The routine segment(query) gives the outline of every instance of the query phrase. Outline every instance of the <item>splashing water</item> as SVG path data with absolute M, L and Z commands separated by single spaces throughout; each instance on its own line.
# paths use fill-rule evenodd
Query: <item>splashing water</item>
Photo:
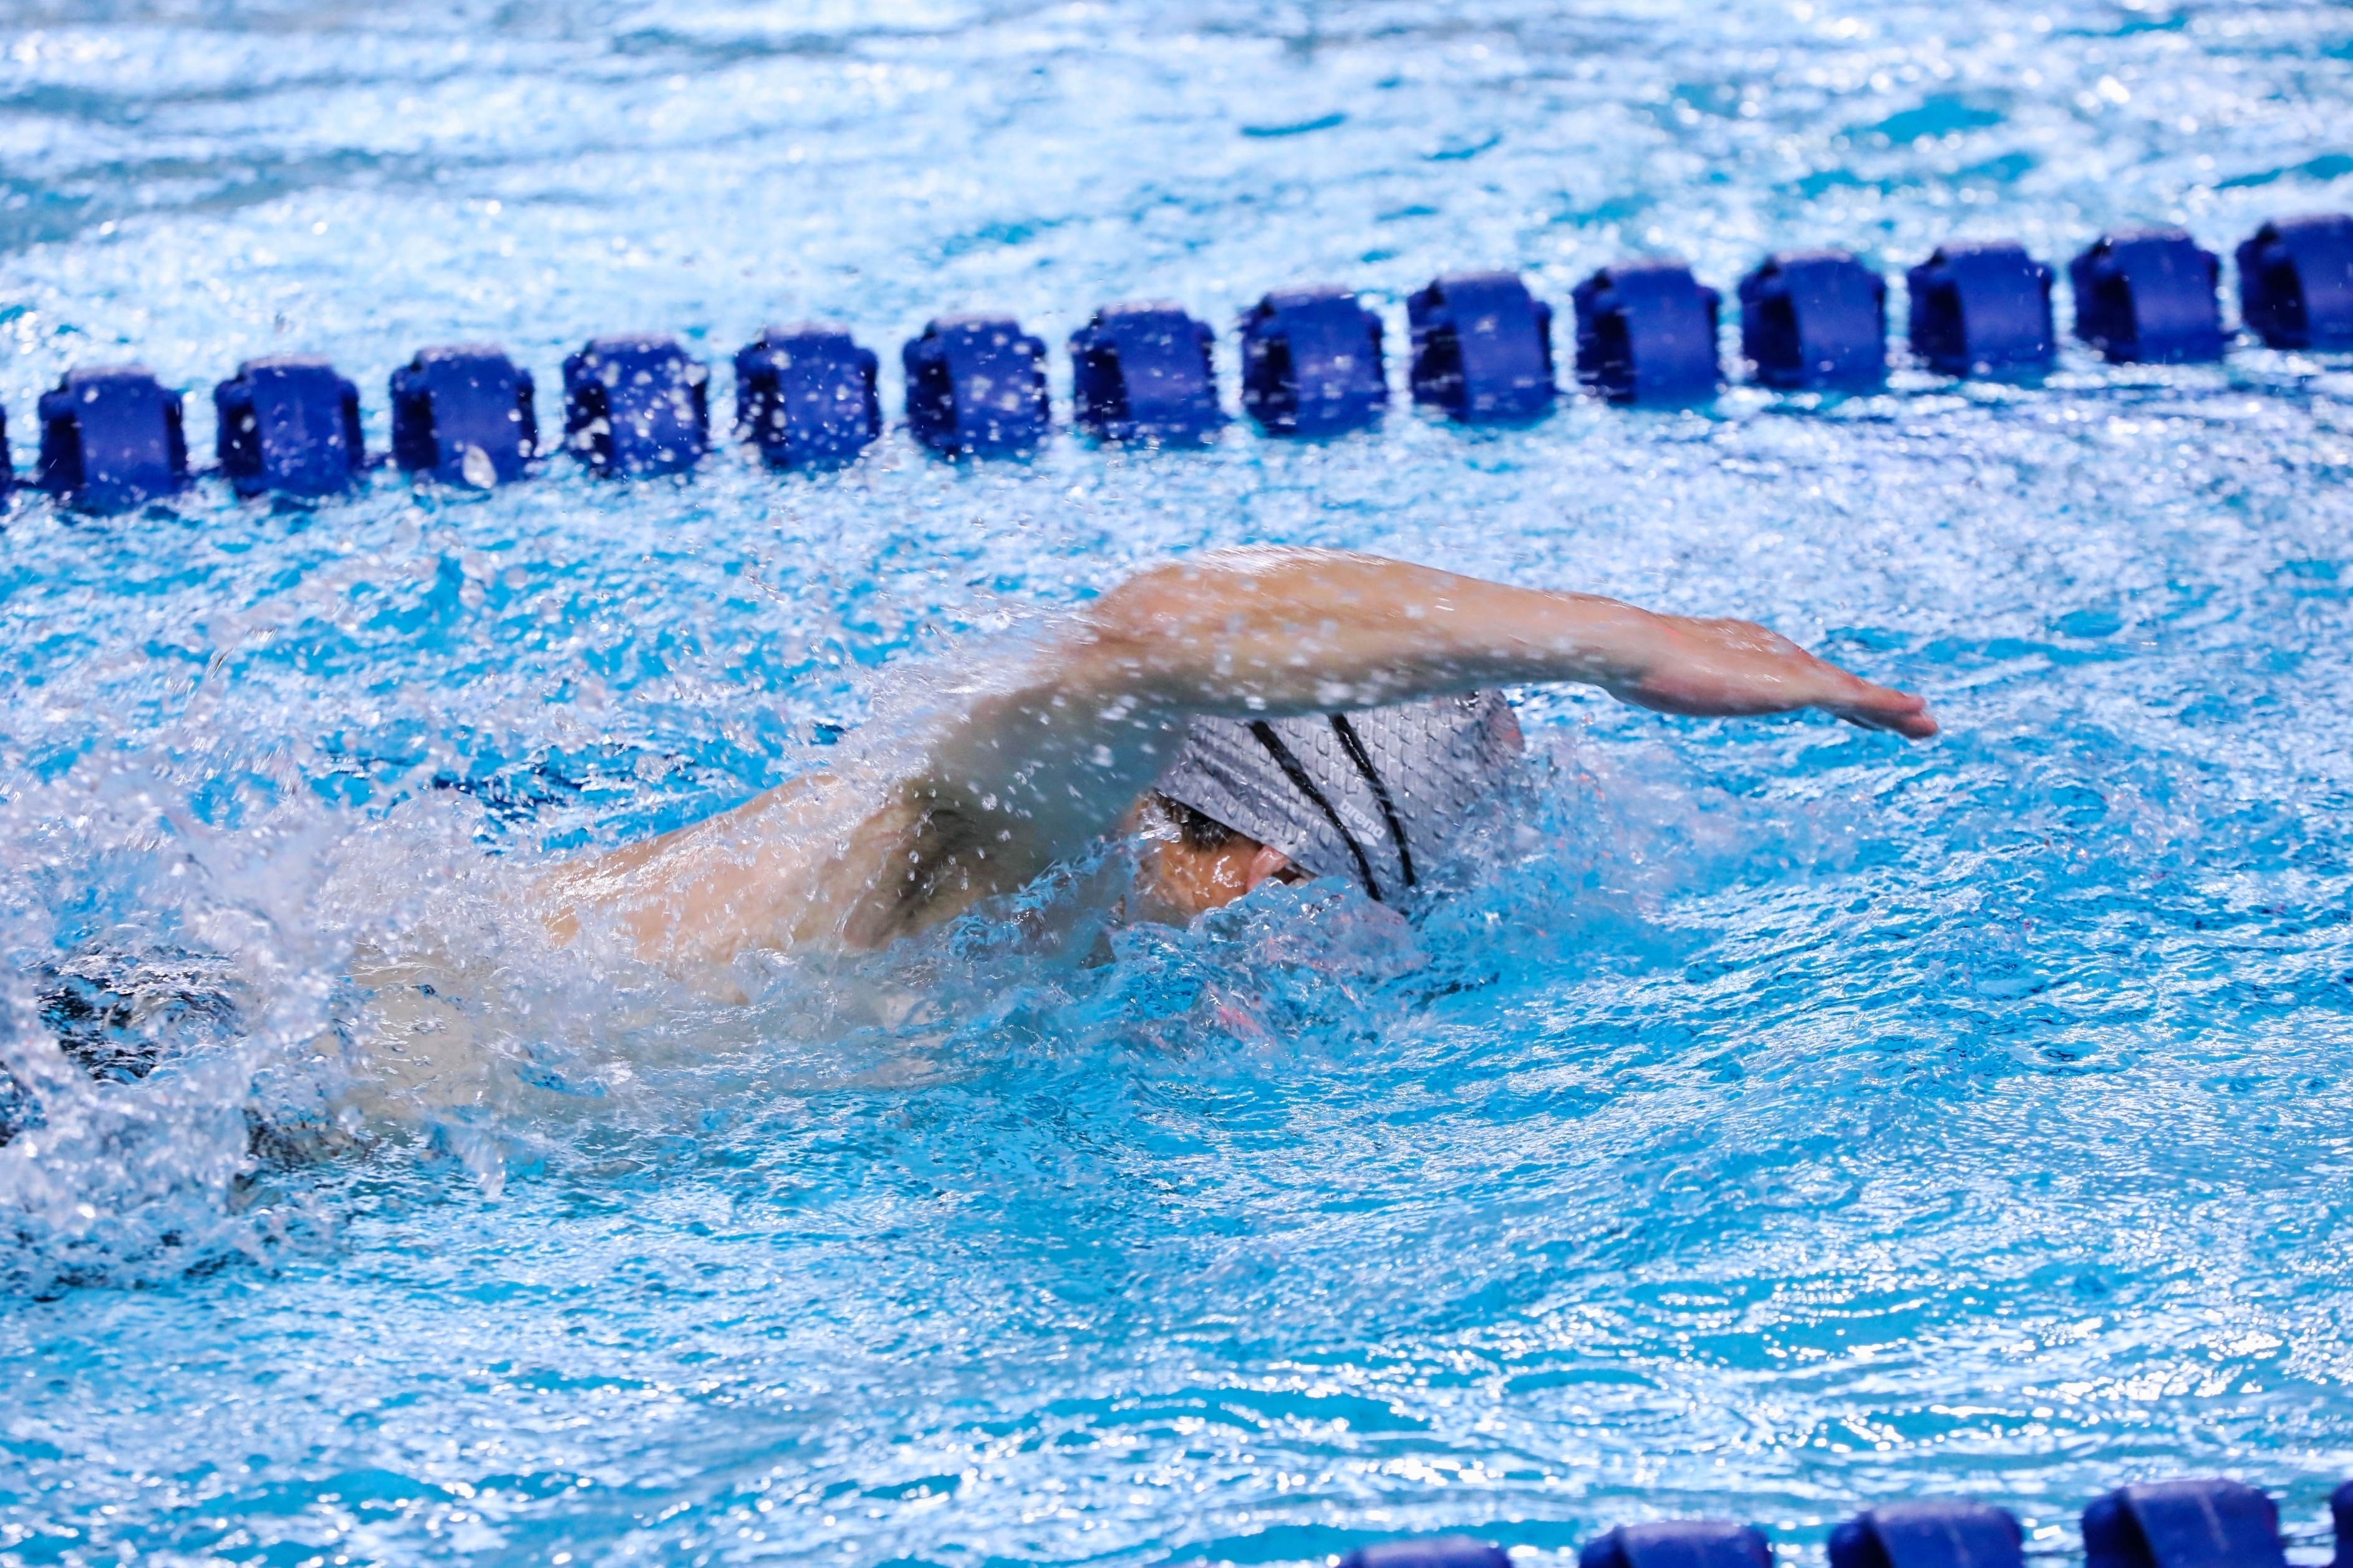
M 2298 1527 L 2353 1464 L 2348 757 L 2353 364 L 2242 348 L 2221 367 L 2110 369 L 2071 347 L 2039 384 L 1957 386 L 1899 370 L 1886 395 L 1820 400 L 1734 388 L 1705 414 L 1634 414 L 1575 400 L 1531 428 L 1466 432 L 1398 407 L 1377 433 L 1289 446 L 1238 428 L 1200 454 L 1117 454 L 1062 437 L 1031 461 L 949 468 L 893 436 L 846 473 L 782 479 L 730 451 L 682 483 L 596 484 L 569 466 L 491 495 L 411 492 L 387 473 L 331 505 L 236 501 L 219 484 L 110 521 L 16 500 L 0 543 L 8 718 L 1 731 L 0 1562 L 1169 1561 L 1304 1562 L 1399 1531 L 1464 1526 L 1549 1555 L 1615 1521 L 1693 1511 L 1757 1520 L 1806 1559 L 1860 1501 L 1964 1490 L 2014 1507 L 2052 1545 L 2095 1489 L 2157 1474 L 2223 1469 L 2276 1489 Z M 2060 261 L 2108 225 L 2173 220 L 2221 249 L 2274 213 L 2353 207 L 2347 13 L 2320 5 L 1903 6 L 945 5 L 519 9 L 465 4 L 390 17 L 320 5 L 85 8 L 4 25 L 10 413 L 74 364 L 142 357 L 189 398 L 191 447 L 210 449 L 208 384 L 251 353 L 318 351 L 360 382 L 381 450 L 384 376 L 425 343 L 496 339 L 542 377 L 588 335 L 656 325 L 717 359 L 769 320 L 833 317 L 883 352 L 950 310 L 1003 310 L 1057 344 L 1103 301 L 1165 296 L 1224 324 L 1265 289 L 1332 277 L 1387 311 L 1438 271 L 1514 265 L 1549 300 L 1621 253 L 1673 248 L 1722 287 L 1770 248 L 1836 243 L 1895 274 L 1949 234 L 2011 235 Z M 828 762 L 881 704 L 1169 552 L 1248 540 L 1337 545 L 1768 624 L 1868 674 L 1927 691 L 1948 733 L 1914 750 L 1810 718 L 1730 725 L 1656 718 L 1574 690 L 1520 694 L 1531 761 L 1436 897 L 1403 917 L 1324 885 L 1266 891 L 1185 931 L 1115 925 L 1122 849 L 887 954 L 746 961 L 724 1003 L 651 972 L 548 949 L 516 895 L 551 860 L 690 821 Z

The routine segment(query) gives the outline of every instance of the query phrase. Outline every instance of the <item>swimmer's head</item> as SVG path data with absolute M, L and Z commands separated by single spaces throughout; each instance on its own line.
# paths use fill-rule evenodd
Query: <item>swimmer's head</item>
M 1138 899 L 1156 918 L 1183 920 L 1233 901 L 1269 879 L 1347 878 L 1377 900 L 1398 902 L 1414 888 L 1460 826 L 1471 805 L 1492 787 L 1521 750 L 1521 735 L 1508 703 L 1495 691 L 1358 711 L 1271 721 L 1195 720 L 1183 751 L 1140 807 L 1136 818 L 1147 836 Z
M 1174 923 L 1185 923 L 1198 915 L 1231 903 L 1267 880 L 1301 881 L 1309 876 L 1283 853 L 1156 790 L 1145 795 L 1134 817 L 1142 837 L 1135 896 L 1140 917 Z

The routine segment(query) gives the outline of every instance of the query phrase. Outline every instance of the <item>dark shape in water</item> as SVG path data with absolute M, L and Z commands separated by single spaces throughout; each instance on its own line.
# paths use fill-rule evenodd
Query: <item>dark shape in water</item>
M 37 997 L 43 1025 L 54 1033 L 64 1054 L 95 1079 L 125 1083 L 145 1079 L 164 1060 L 195 1045 L 232 1037 L 243 1032 L 236 972 L 226 959 L 169 948 L 134 955 L 93 948 L 42 968 Z
M 90 947 L 39 970 L 36 990 L 38 1015 L 68 1059 L 97 1083 L 140 1083 L 174 1060 L 229 1045 L 245 1036 L 244 985 L 229 960 L 171 947 L 136 952 Z M 262 1163 L 284 1167 L 356 1151 L 360 1142 L 331 1122 L 307 1116 L 273 1120 L 251 1105 L 244 1110 L 249 1152 Z M 46 1123 L 38 1095 L 0 1067 L 0 1146 Z
M 170 948 L 137 954 L 90 947 L 39 969 L 34 984 L 38 1017 L 69 1061 L 98 1082 L 131 1083 L 143 1080 L 167 1059 L 243 1033 L 235 972 L 225 959 Z M 0 1067 L 0 1145 L 44 1122 L 38 1093 L 5 1068 Z

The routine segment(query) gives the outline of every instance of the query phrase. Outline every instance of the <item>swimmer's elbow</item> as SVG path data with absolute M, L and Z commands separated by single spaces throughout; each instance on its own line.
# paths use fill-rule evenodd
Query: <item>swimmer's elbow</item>
M 1088 606 L 1084 617 L 1090 628 L 1104 643 L 1144 643 L 1166 637 L 1172 629 L 1196 620 L 1214 598 L 1216 590 L 1205 582 L 1203 570 L 1182 563 L 1169 563 L 1144 570 L 1124 580 Z
M 1298 585 L 1286 578 L 1304 567 L 1312 579 L 1316 567 L 1346 558 L 1340 552 L 1275 547 L 1237 547 L 1151 567 L 1134 574 L 1094 601 L 1082 614 L 1091 636 L 1106 657 L 1154 657 L 1198 646 L 1201 637 L 1231 631 L 1237 619 L 1271 603 L 1288 604 L 1298 596 Z
M 1124 688 L 1168 673 L 1209 628 L 1206 617 L 1214 613 L 1214 600 L 1198 576 L 1176 566 L 1163 566 L 1133 575 L 1088 605 L 1082 617 L 1082 636 L 1066 655 L 1079 667 Z

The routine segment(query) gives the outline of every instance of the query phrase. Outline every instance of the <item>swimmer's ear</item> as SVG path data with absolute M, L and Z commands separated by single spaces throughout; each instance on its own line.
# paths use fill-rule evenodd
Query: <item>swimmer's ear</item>
M 1271 878 L 1282 878 L 1286 880 L 1291 879 L 1284 875 L 1293 869 L 1293 864 L 1285 854 L 1272 847 L 1261 844 L 1258 848 L 1246 868 L 1243 879 L 1245 893 L 1254 889 L 1262 882 Z

